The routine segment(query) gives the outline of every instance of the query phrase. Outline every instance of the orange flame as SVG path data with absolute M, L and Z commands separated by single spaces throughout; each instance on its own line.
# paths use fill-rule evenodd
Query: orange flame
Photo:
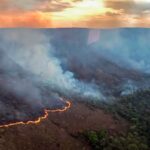
M 60 109 L 51 110 L 47 109 L 44 109 L 44 115 L 39 117 L 38 119 L 34 121 L 30 121 L 24 122 L 23 121 L 12 123 L 7 124 L 3 125 L 0 125 L 0 128 L 11 127 L 11 126 L 22 125 L 37 124 L 39 124 L 41 121 L 46 119 L 47 118 L 48 118 L 49 113 L 52 112 L 52 113 L 57 112 L 63 112 L 70 108 L 71 106 L 71 102 L 69 101 L 65 101 L 66 105 L 64 108 Z M 61 101 L 64 101 L 62 98 Z

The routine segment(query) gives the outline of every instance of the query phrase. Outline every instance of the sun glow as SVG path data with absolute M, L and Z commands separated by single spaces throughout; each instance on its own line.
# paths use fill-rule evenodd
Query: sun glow
M 101 0 L 91 0 L 93 1 L 89 0 L 84 0 L 78 3 L 77 4 L 78 7 L 86 8 L 87 9 L 89 8 L 94 9 L 92 8 L 96 9 L 99 8 L 97 9 L 101 9 L 103 6 L 103 1 Z
M 105 8 L 104 9 L 104 4 L 103 0 L 82 0 L 84 1 L 75 2 L 77 3 L 72 3 L 72 7 L 70 8 L 65 9 L 63 12 L 59 13 L 55 13 L 56 16 L 60 19 L 62 18 L 74 20 L 79 19 L 86 16 L 91 16 L 97 14 L 103 13 Z

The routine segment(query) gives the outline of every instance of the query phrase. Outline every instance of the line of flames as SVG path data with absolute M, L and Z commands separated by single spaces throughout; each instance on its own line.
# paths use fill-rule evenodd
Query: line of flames
M 55 110 L 44 109 L 44 115 L 39 117 L 38 119 L 34 121 L 30 121 L 24 122 L 23 121 L 11 123 L 2 125 L 0 125 L 0 128 L 11 127 L 11 126 L 22 125 L 37 124 L 39 124 L 41 121 L 46 119 L 47 118 L 48 118 L 49 113 L 59 112 L 63 112 L 67 110 L 71 107 L 71 102 L 69 101 L 65 101 L 66 105 L 66 106 L 61 109 L 53 109 Z M 65 100 L 61 99 L 59 100 L 63 101 Z

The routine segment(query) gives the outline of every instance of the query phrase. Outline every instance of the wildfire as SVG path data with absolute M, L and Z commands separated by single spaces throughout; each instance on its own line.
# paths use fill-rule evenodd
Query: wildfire
M 59 112 L 63 112 L 70 108 L 71 106 L 71 102 L 69 101 L 65 101 L 66 105 L 66 106 L 61 109 L 57 109 L 53 110 L 45 109 L 44 111 L 44 115 L 39 117 L 38 119 L 34 121 L 30 121 L 24 122 L 23 121 L 12 123 L 7 124 L 3 125 L 0 125 L 0 128 L 9 127 L 19 125 L 24 125 L 35 124 L 39 124 L 41 121 L 46 119 L 47 118 L 48 118 L 49 113 Z M 59 100 L 63 101 L 65 100 L 61 99 Z

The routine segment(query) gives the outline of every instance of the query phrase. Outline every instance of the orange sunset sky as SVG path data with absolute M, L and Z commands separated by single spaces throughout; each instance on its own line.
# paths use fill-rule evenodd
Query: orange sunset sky
M 5 28 L 10 27 L 27 27 L 46 28 L 69 27 L 83 27 L 96 28 L 131 27 L 150 27 L 150 0 L 0 0 L 0 26 Z

